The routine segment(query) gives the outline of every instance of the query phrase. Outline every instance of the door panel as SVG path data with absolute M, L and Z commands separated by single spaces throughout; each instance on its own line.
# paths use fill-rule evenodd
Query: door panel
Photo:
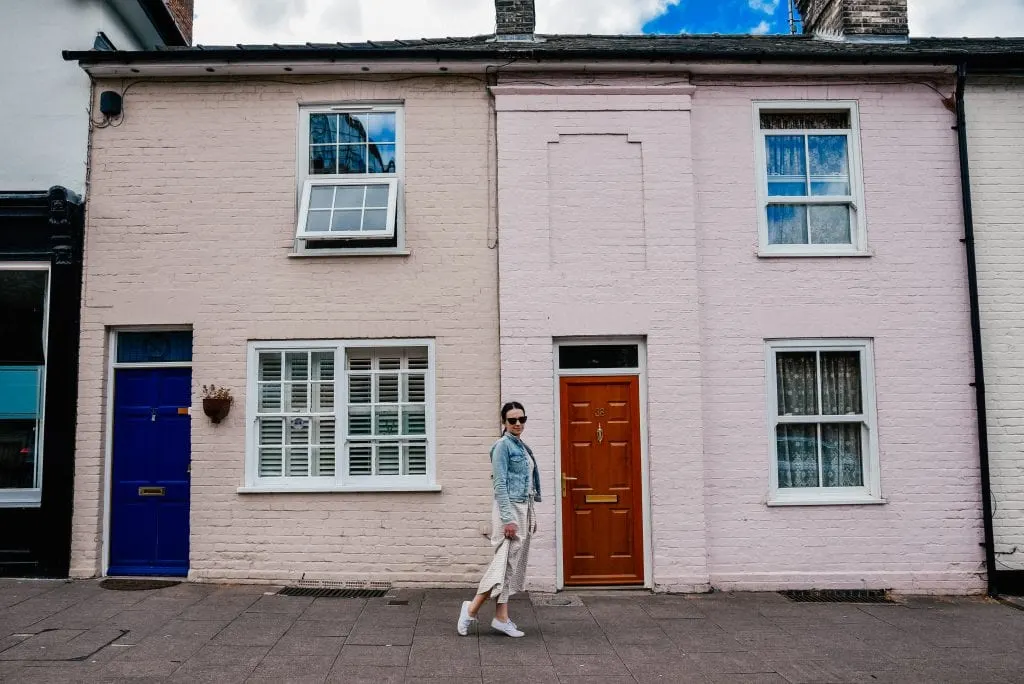
M 564 576 L 566 585 L 609 585 L 642 584 L 644 580 L 639 408 L 639 378 L 632 377 L 566 377 L 561 379 L 561 468 L 566 483 L 562 500 Z
M 115 407 L 114 411 L 109 574 L 168 575 L 186 575 L 188 571 L 189 514 L 190 500 L 190 417 L 185 410 L 191 404 L 191 369 L 167 368 L 163 369 L 122 369 L 115 372 Z

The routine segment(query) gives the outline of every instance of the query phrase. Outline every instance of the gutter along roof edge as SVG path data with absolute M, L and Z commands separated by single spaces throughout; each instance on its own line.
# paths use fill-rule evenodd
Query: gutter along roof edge
M 857 43 L 826 41 L 803 36 L 766 39 L 752 36 L 572 36 L 558 35 L 527 43 L 494 42 L 485 36 L 409 41 L 291 45 L 250 45 L 177 48 L 140 51 L 63 51 L 64 59 L 86 65 L 115 64 L 255 63 L 274 62 L 345 62 L 363 60 L 396 61 L 461 61 L 468 60 L 539 61 L 556 60 L 685 62 L 696 61 L 795 63 L 807 62 L 853 64 L 876 63 L 901 64 L 957 64 L 965 62 L 973 67 L 999 69 L 1024 67 L 1024 39 L 913 39 L 904 43 Z

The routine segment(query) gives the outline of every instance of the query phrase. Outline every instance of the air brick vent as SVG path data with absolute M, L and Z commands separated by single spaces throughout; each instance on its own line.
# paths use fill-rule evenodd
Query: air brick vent
M 311 587 L 290 586 L 277 591 L 278 595 L 302 597 L 327 598 L 379 598 L 387 595 L 388 589 L 370 589 Z
M 791 590 L 778 592 L 782 595 L 795 602 L 816 603 L 860 603 L 869 604 L 894 603 L 887 590 Z

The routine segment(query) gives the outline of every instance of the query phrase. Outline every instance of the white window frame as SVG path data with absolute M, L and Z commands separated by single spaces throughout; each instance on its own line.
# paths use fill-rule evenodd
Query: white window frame
M 875 377 L 872 339 L 785 339 L 765 341 L 766 359 L 768 435 L 770 454 L 769 490 L 767 501 L 768 506 L 874 504 L 886 503 L 881 494 L 875 392 Z M 841 351 L 858 352 L 860 356 L 863 419 L 864 431 L 862 441 L 863 487 L 832 487 L 780 488 L 778 481 L 778 460 L 776 430 L 778 424 L 807 423 L 811 424 L 849 422 L 847 416 L 793 416 L 781 421 L 778 412 L 776 352 L 818 352 Z M 819 395 L 821 379 L 819 372 Z
M 806 257 L 869 256 L 866 232 L 866 215 L 864 203 L 863 169 L 861 152 L 858 102 L 850 100 L 793 100 L 787 101 L 757 101 L 753 102 L 759 238 L 759 257 Z M 804 196 L 796 197 L 768 196 L 766 136 L 782 134 L 801 135 L 845 135 L 848 140 L 848 151 L 851 195 L 837 201 L 837 196 Z M 767 209 L 769 204 L 825 205 L 847 203 L 851 209 L 851 245 L 807 244 L 769 244 Z M 766 131 L 761 128 L 761 114 L 771 112 L 849 112 L 850 129 L 790 129 L 775 131 Z
M 436 492 L 442 489 L 436 482 L 436 360 L 434 339 L 368 339 L 364 340 L 317 340 L 253 341 L 248 344 L 246 415 L 246 440 L 245 485 L 237 491 L 242 494 L 261 493 L 376 492 Z M 427 471 L 425 475 L 403 476 L 385 476 L 377 475 L 353 477 L 348 475 L 348 441 L 367 441 L 366 437 L 350 440 L 348 434 L 348 377 L 347 356 L 348 350 L 374 348 L 415 348 L 426 348 L 428 367 L 425 373 L 426 403 L 425 407 Z M 336 475 L 326 477 L 260 477 L 256 438 L 259 393 L 258 388 L 259 353 L 266 351 L 285 352 L 310 350 L 335 351 L 335 365 Z
M 396 229 L 398 183 L 397 178 L 388 176 L 376 181 L 368 180 L 361 175 L 356 179 L 348 178 L 326 177 L 310 178 L 304 182 L 300 205 L 299 224 L 297 230 L 297 238 L 301 240 L 329 240 L 346 239 L 351 240 L 386 239 L 394 237 Z M 387 222 L 385 228 L 379 231 L 340 232 L 310 231 L 305 230 L 309 213 L 309 206 L 312 189 L 318 186 L 343 187 L 371 185 L 387 185 L 389 189 L 389 198 L 387 210 Z
M 38 372 L 39 392 L 39 412 L 37 418 L 35 451 L 36 459 L 36 468 L 35 481 L 38 486 L 30 488 L 14 489 L 0 489 L 0 508 L 40 508 L 43 484 L 44 439 L 45 429 L 46 385 L 47 380 L 49 319 L 52 295 L 52 272 L 49 262 L 28 262 L 6 261 L 0 263 L 0 270 L 29 271 L 46 271 L 46 290 L 44 305 L 42 339 L 44 363 Z
M 299 106 L 299 119 L 296 162 L 297 174 L 295 248 L 294 256 L 370 255 L 391 254 L 407 254 L 404 228 L 405 136 L 404 105 L 400 103 L 337 103 Z M 397 170 L 395 174 L 310 174 L 309 169 L 309 144 L 310 116 L 315 114 L 369 113 L 386 112 L 395 114 L 396 133 L 395 154 Z M 392 187 L 389 199 L 388 230 L 334 235 L 320 232 L 306 232 L 305 227 L 312 185 L 357 185 L 388 182 Z M 369 247 L 360 244 L 366 241 L 395 238 L 395 246 Z M 311 249 L 306 247 L 306 240 L 327 241 L 338 241 L 337 247 L 320 247 Z

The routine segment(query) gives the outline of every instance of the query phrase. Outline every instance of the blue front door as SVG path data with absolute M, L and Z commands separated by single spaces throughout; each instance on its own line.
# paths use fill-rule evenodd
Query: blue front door
M 115 371 L 115 405 L 114 410 L 109 575 L 187 575 L 189 562 L 190 438 L 191 370 L 186 368 L 162 368 L 158 369 L 123 369 Z

